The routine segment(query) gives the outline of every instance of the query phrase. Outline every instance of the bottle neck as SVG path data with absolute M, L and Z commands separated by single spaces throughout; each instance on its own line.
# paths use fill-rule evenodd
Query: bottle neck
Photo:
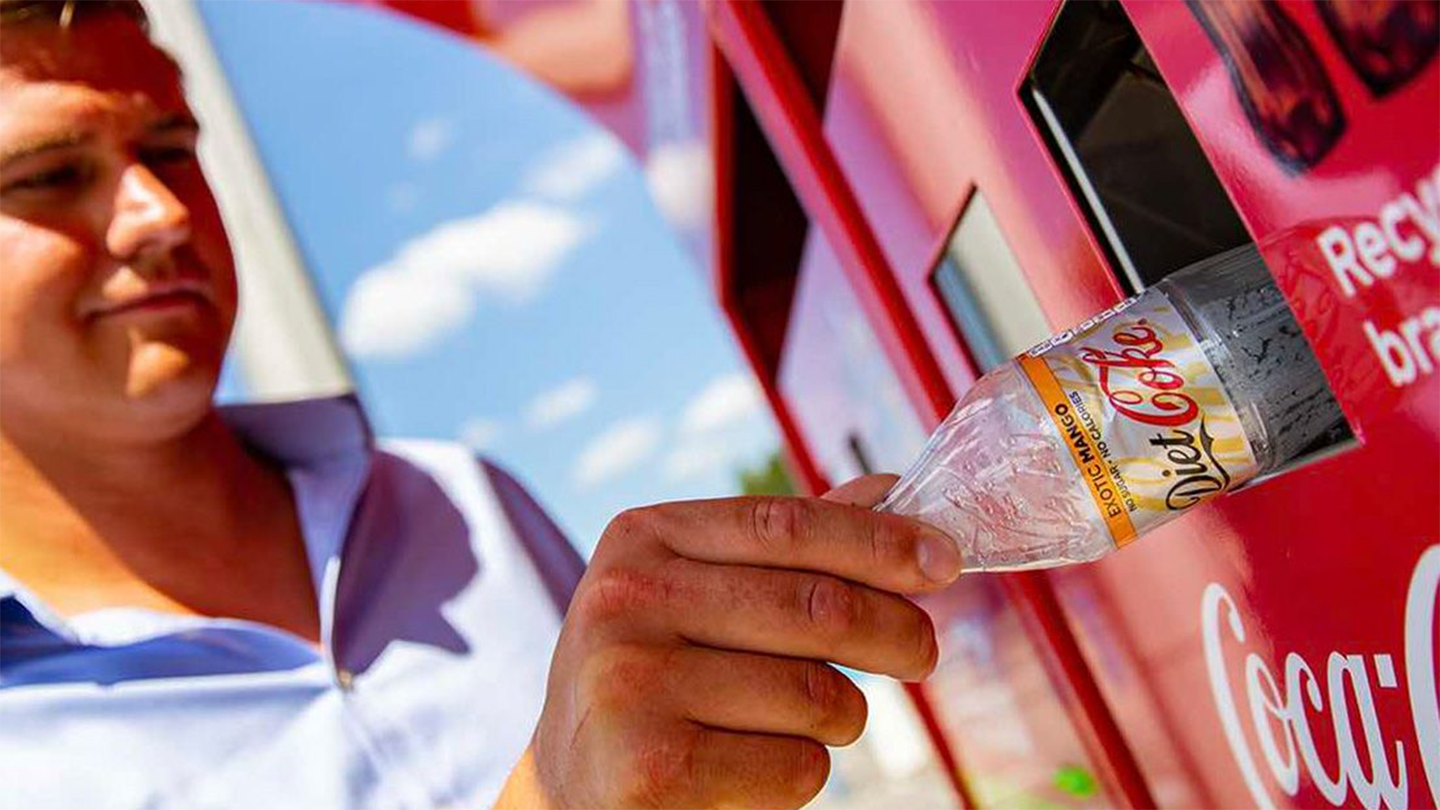
M 1154 288 L 1169 299 L 1190 326 L 1221 381 L 1243 424 L 1262 474 L 1282 467 L 1330 432 L 1343 418 L 1315 357 L 1291 311 L 1254 247 L 1247 245 L 1175 273 Z

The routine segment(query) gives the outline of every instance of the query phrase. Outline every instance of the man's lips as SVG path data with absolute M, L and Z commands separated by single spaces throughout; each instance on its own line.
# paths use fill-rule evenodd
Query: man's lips
M 93 307 L 87 314 L 91 319 L 107 317 L 129 313 L 156 313 L 190 307 L 214 305 L 208 290 L 201 282 L 176 281 L 155 285 L 142 294 L 128 297 L 124 300 L 104 302 Z

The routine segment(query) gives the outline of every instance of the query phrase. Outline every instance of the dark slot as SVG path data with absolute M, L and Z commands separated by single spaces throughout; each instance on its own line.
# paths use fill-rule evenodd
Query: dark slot
M 853 460 L 863 476 L 875 473 L 875 467 L 872 461 L 872 457 L 865 447 L 858 433 L 851 432 L 847 437 L 846 443 Z
M 1135 292 L 1196 261 L 1250 242 L 1249 236 L 1169 90 L 1120 4 L 1111 0 L 1071 0 L 1063 5 L 1022 90 L 1023 100 L 1102 243 L 1110 263 L 1127 288 Z
M 728 83 L 734 122 L 730 137 L 732 174 L 719 182 L 733 184 L 734 193 L 720 198 L 730 200 L 730 208 L 720 213 L 729 219 L 732 230 L 731 247 L 732 294 L 754 340 L 763 371 L 773 379 L 778 370 L 795 289 L 799 265 L 809 225 L 805 213 L 743 93 L 733 81 Z M 741 205 L 744 200 L 765 200 L 765 205 Z
M 1114 0 L 1067 0 L 1059 11 L 1021 90 L 1023 101 L 1122 285 L 1135 293 L 1192 264 L 1253 243 L 1240 218 L 1169 89 L 1120 4 Z M 1291 468 L 1352 445 L 1355 436 L 1337 408 L 1328 385 L 1313 396 L 1295 398 L 1294 413 L 1276 421 L 1298 427 L 1294 434 L 1273 437 Z M 1268 284 L 1254 294 L 1281 299 L 1278 289 Z M 1299 342 L 1306 356 L 1292 361 L 1316 363 L 1310 345 Z M 1243 336 L 1236 336 L 1236 350 L 1245 350 Z

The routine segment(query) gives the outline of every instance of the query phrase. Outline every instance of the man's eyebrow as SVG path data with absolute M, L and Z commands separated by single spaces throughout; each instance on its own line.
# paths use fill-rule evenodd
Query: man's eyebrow
M 93 140 L 93 135 L 87 132 L 76 131 L 48 135 L 15 145 L 0 152 L 0 170 L 14 162 L 42 154 L 81 146 Z M 199 124 L 193 116 L 187 113 L 175 113 L 162 117 L 148 127 L 147 132 L 153 135 L 161 135 L 175 133 L 198 133 L 200 129 Z
M 39 137 L 33 140 L 15 145 L 0 152 L 0 169 L 14 162 L 41 154 L 77 147 L 93 140 L 93 135 L 83 132 L 69 132 Z

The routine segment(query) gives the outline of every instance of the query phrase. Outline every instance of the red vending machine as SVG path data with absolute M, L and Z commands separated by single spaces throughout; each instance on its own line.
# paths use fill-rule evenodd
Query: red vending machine
M 421 17 L 470 36 L 587 107 L 626 141 L 649 170 L 704 148 L 714 204 L 678 218 L 771 404 L 798 480 L 811 491 L 868 470 L 901 471 L 952 405 L 989 367 L 1200 260 L 1253 244 L 1287 299 L 1346 418 L 1288 468 L 1191 512 L 1098 563 L 1037 573 L 972 575 L 927 602 L 943 644 L 939 671 L 912 695 L 962 805 L 993 807 L 1434 807 L 1440 803 L 1440 728 L 1435 657 L 1440 556 L 1440 5 L 1431 0 L 566 0 L 362 0 Z
M 1434 2 L 1261 0 L 762 3 L 715 1 L 706 8 L 724 63 L 717 84 L 720 180 L 718 291 L 789 433 L 797 466 L 816 486 L 864 470 L 902 468 L 923 436 L 985 369 L 1184 267 L 1242 245 L 1255 245 L 1293 310 L 1347 419 L 1287 469 L 1192 512 L 1099 563 L 1041 573 L 973 576 L 929 603 L 942 637 L 943 665 L 921 694 L 967 802 L 985 806 L 1434 807 L 1440 797 L 1440 729 L 1434 657 L 1440 550 L 1440 8 Z M 761 181 L 764 159 L 773 159 L 787 183 Z M 758 158 L 750 130 L 761 132 L 771 151 Z

